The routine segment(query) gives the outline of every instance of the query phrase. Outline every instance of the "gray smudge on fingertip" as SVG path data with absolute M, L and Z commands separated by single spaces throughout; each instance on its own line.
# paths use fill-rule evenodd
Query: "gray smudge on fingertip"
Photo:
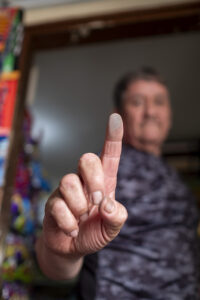
M 122 120 L 120 115 L 116 113 L 112 113 L 114 114 L 110 115 L 109 122 L 109 133 L 111 134 L 121 127 L 122 125 Z

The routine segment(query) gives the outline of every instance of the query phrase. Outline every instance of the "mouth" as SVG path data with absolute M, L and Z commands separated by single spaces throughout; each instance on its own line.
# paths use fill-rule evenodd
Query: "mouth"
M 159 121 L 152 119 L 151 119 L 144 121 L 141 125 L 141 127 L 145 127 L 147 125 L 153 125 L 151 124 L 158 126 L 156 127 L 160 127 L 160 122 L 157 122 Z

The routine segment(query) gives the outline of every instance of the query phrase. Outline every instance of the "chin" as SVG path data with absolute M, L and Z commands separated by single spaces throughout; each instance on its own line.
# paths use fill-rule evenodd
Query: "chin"
M 158 135 L 145 135 L 141 137 L 141 140 L 146 143 L 156 144 L 160 144 L 161 140 L 160 136 L 159 138 Z
M 153 129 L 155 130 L 145 130 L 141 135 L 141 139 L 147 142 L 155 144 L 159 144 L 161 140 L 161 134 L 160 130 L 156 129 L 157 130 Z
M 162 145 L 163 141 L 162 139 L 154 136 L 151 136 L 145 137 L 144 136 L 139 139 L 138 140 L 139 143 L 142 148 L 144 147 L 144 149 L 154 148 L 158 149 L 156 148 L 160 149 Z

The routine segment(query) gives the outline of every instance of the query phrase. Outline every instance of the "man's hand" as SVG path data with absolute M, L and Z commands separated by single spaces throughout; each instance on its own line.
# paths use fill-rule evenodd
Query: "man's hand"
M 59 186 L 47 201 L 43 226 L 43 234 L 37 244 L 36 249 L 39 263 L 44 273 L 55 279 L 64 279 L 75 276 L 81 267 L 82 259 L 84 255 L 98 251 L 107 245 L 119 232 L 127 217 L 127 212 L 123 205 L 115 200 L 115 193 L 117 173 L 120 157 L 123 132 L 123 124 L 121 118 L 118 114 L 111 114 L 109 121 L 103 151 L 100 159 L 97 155 L 90 153 L 85 154 L 79 159 L 78 174 L 68 174 L 63 177 Z

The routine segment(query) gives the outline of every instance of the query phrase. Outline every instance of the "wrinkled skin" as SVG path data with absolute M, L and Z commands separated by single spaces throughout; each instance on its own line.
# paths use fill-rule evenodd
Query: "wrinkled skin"
M 76 276 L 80 270 L 84 255 L 100 250 L 110 242 L 119 232 L 124 223 L 127 218 L 127 212 L 123 205 L 115 200 L 116 179 L 120 157 L 123 132 L 123 126 L 121 118 L 118 114 L 112 114 L 109 120 L 106 136 L 101 158 L 91 153 L 84 154 L 79 161 L 78 174 L 68 174 L 63 177 L 59 186 L 49 199 L 46 206 L 45 213 L 43 232 L 42 236 L 38 239 L 36 246 L 36 250 L 38 261 L 43 272 L 52 279 L 67 279 Z M 167 88 L 163 85 L 155 81 L 138 80 L 129 84 L 124 94 L 121 114 L 124 124 L 124 141 L 137 149 L 155 154 L 160 155 L 161 148 L 162 144 L 166 137 L 171 126 L 171 110 Z
M 64 268 L 61 264 L 65 264 L 64 258 L 68 258 L 75 261 L 87 254 L 100 250 L 118 234 L 127 217 L 127 212 L 123 205 L 122 205 L 115 200 L 116 179 L 121 150 L 123 131 L 123 126 L 121 118 L 118 114 L 112 114 L 109 120 L 106 136 L 101 158 L 92 153 L 85 154 L 79 159 L 78 174 L 68 174 L 63 177 L 58 188 L 50 197 L 46 204 L 43 231 L 43 233 L 38 242 L 36 248 L 39 263 L 44 273 L 52 278 L 58 278 L 56 271 L 57 265 L 60 265 L 61 273 Z M 54 275 L 52 270 L 54 265 L 56 266 Z M 60 275 L 61 280 L 68 276 Z M 45 247 L 45 253 L 42 252 Z
M 121 113 L 124 124 L 124 139 L 126 143 L 130 144 L 134 147 L 139 150 L 152 153 L 156 155 L 160 155 L 162 145 L 168 134 L 169 130 L 171 127 L 171 108 L 168 90 L 163 84 L 152 80 L 148 81 L 144 80 L 136 80 L 129 84 L 124 94 L 123 99 L 122 111 Z

